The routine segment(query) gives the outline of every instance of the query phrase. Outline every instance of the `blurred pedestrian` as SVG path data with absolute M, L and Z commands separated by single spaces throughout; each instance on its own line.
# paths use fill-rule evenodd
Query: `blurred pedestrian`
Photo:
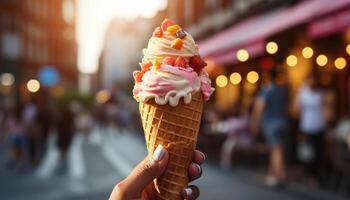
M 53 120 L 53 116 L 52 111 L 49 104 L 48 99 L 41 99 L 38 105 L 38 117 L 37 117 L 39 129 L 38 144 L 38 161 L 40 160 L 46 151 L 47 147 L 48 139 L 49 132 L 50 132 Z
M 288 132 L 288 88 L 277 81 L 280 74 L 275 70 L 270 70 L 269 72 L 263 74 L 263 85 L 254 104 L 253 115 L 251 121 L 252 130 L 254 133 L 258 133 L 259 125 L 261 125 L 262 130 L 265 140 L 269 146 L 269 161 L 266 182 L 267 185 L 272 187 L 277 186 L 284 181 L 286 177 L 284 152 L 283 143 L 284 138 Z
M 310 155 L 309 160 L 306 161 L 305 166 L 305 172 L 310 176 L 308 182 L 313 185 L 318 185 L 321 177 L 320 170 L 322 162 L 323 154 L 322 145 L 323 147 L 323 139 L 326 129 L 326 120 L 323 112 L 324 94 L 320 87 L 317 74 L 315 73 L 310 73 L 305 83 L 300 90 L 298 95 L 297 102 L 297 108 L 300 114 L 300 129 L 302 133 L 303 137 L 303 141 L 310 147 Z
M 252 141 L 252 137 L 249 130 L 249 112 L 244 113 L 240 112 L 240 108 L 239 104 L 235 104 L 231 110 L 230 108 L 229 116 L 226 116 L 225 119 L 220 122 L 216 123 L 214 127 L 218 131 L 227 135 L 226 139 L 223 144 L 221 148 L 220 164 L 223 169 L 230 169 L 232 164 L 231 159 L 232 161 L 232 154 L 234 149 L 240 147 L 249 147 Z
M 9 154 L 8 166 L 11 168 L 21 167 L 21 165 L 23 165 L 25 154 L 27 140 L 26 142 L 26 135 L 24 126 L 22 120 L 22 106 L 18 105 L 9 115 L 5 123 L 8 142 L 9 147 L 8 156 Z
M 91 130 L 94 125 L 94 120 L 90 113 L 87 109 L 83 108 L 82 110 L 78 112 L 76 117 L 75 124 L 77 132 L 85 135 L 89 134 Z
M 23 112 L 23 124 L 27 132 L 28 138 L 28 152 L 29 160 L 33 166 L 34 165 L 36 164 L 39 158 L 38 159 L 39 135 L 39 129 L 37 121 L 38 115 L 38 110 L 37 105 L 36 105 L 31 101 L 26 104 L 25 104 Z
M 58 136 L 57 141 L 57 145 L 59 149 L 60 153 L 60 158 L 61 162 L 64 162 L 65 160 L 66 155 L 67 151 L 70 146 L 75 130 L 74 114 L 73 113 L 70 109 L 68 105 L 64 105 L 61 109 L 60 111 L 59 118 L 57 124 L 57 130 Z

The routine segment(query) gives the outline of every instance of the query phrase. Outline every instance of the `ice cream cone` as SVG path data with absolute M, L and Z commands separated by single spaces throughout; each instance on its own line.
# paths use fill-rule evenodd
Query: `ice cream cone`
M 162 200 L 178 200 L 182 199 L 181 194 L 182 189 L 188 185 L 188 168 L 193 156 L 193 151 L 195 148 L 197 143 L 197 139 L 203 106 L 203 100 L 201 92 L 192 93 L 192 99 L 190 103 L 186 104 L 180 101 L 178 105 L 174 107 L 167 104 L 165 105 L 159 105 L 152 99 L 146 102 L 139 102 L 139 108 L 141 116 L 148 152 L 151 156 L 159 143 L 168 150 L 170 156 L 167 168 L 163 175 L 159 178 L 155 180 L 155 184 L 158 194 L 158 198 Z

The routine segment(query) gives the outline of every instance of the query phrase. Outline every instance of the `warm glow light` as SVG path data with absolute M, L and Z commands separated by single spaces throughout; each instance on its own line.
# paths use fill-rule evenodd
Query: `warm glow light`
M 347 63 L 346 59 L 342 57 L 338 57 L 334 62 L 335 67 L 340 70 L 345 68 L 347 64 Z
M 304 58 L 311 58 L 312 57 L 314 52 L 313 53 L 313 49 L 310 47 L 305 47 L 304 49 L 303 47 L 302 54 Z
M 244 49 L 241 49 L 237 51 L 236 56 L 236 57 L 239 61 L 244 62 L 248 60 L 249 58 L 249 53 L 248 51 Z
M 109 91 L 107 90 L 103 90 L 99 91 L 96 95 L 96 101 L 101 104 L 103 104 L 107 102 L 111 97 L 111 95 Z
M 328 59 L 327 56 L 326 56 L 323 54 L 322 54 L 318 56 L 317 55 L 316 62 L 319 66 L 324 66 L 328 63 Z
M 15 80 L 14 76 L 12 74 L 8 73 L 5 73 L 0 76 L 0 80 L 1 84 L 5 86 L 9 86 L 13 85 L 13 84 Z
M 101 52 L 106 31 L 110 22 L 114 18 L 121 18 L 130 20 L 135 19 L 140 16 L 150 18 L 155 16 L 159 10 L 166 8 L 167 4 L 167 0 L 97 0 L 77 0 L 77 29 L 78 55 L 78 68 L 80 72 L 89 74 L 97 72 L 98 66 L 98 61 Z
M 62 97 L 64 95 L 65 91 L 64 87 L 60 85 L 58 85 L 54 87 L 52 91 L 52 95 L 56 97 Z
M 219 75 L 216 79 L 216 85 L 219 87 L 224 87 L 228 84 L 228 80 L 226 76 L 224 75 Z
M 272 41 L 271 41 L 267 43 L 266 47 L 266 51 L 270 54 L 275 54 L 278 50 L 278 46 L 276 42 Z
M 287 65 L 291 67 L 293 67 L 297 65 L 298 61 L 297 57 L 294 55 L 289 55 L 286 60 Z
M 235 72 L 231 74 L 230 77 L 230 81 L 233 85 L 237 85 L 241 82 L 242 78 L 240 74 L 236 72 Z
M 250 71 L 247 75 L 247 80 L 248 82 L 253 84 L 257 82 L 259 80 L 259 76 L 257 72 L 255 71 Z
M 32 92 L 33 93 L 37 92 L 40 88 L 40 84 L 39 81 L 35 80 L 36 79 L 32 79 L 27 82 L 27 87 L 28 91 Z
M 346 47 L 346 51 L 348 55 L 349 54 L 350 56 L 350 45 L 349 43 Z

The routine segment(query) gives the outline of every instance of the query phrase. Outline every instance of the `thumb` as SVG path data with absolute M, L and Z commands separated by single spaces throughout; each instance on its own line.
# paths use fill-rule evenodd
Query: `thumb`
M 162 145 L 158 145 L 152 156 L 148 156 L 141 162 L 137 165 L 127 178 L 122 182 L 125 187 L 125 193 L 128 197 L 130 195 L 132 196 L 141 194 L 144 189 L 148 186 L 150 182 L 161 175 L 165 170 L 169 159 L 169 155 L 166 149 Z

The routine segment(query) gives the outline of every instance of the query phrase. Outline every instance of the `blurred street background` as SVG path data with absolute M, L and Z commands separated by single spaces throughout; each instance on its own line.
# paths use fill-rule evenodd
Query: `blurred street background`
M 350 199 L 350 0 L 129 0 L 0 0 L 0 199 L 28 200 L 85 199 L 107 199 L 115 184 L 125 177 L 147 154 L 137 103 L 132 96 L 134 81 L 132 75 L 142 58 L 142 49 L 146 47 L 154 29 L 166 18 L 173 19 L 194 37 L 199 47 L 200 54 L 208 64 L 206 68 L 216 90 L 204 109 L 197 148 L 206 154 L 206 162 L 203 167 L 203 176 L 194 183 L 202 190 L 199 199 L 207 200 L 218 199 Z

